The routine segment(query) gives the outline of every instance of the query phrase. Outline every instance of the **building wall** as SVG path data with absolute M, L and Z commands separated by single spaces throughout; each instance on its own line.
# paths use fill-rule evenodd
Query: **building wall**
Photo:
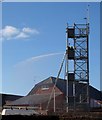
M 51 98 L 50 103 L 49 100 L 46 102 L 41 104 L 40 103 L 37 105 L 35 105 L 41 108 L 41 110 L 46 110 L 47 108 L 47 106 L 50 113 L 50 111 L 53 112 L 54 110 L 54 92 L 53 94 L 52 92 L 54 85 L 55 84 L 49 83 L 51 84 L 44 84 L 37 86 L 33 93 L 36 94 L 51 94 L 52 93 L 52 100 Z M 65 108 L 65 95 L 55 86 L 55 97 L 56 95 L 55 99 L 56 103 L 55 101 L 56 107 L 56 111 L 60 111 L 58 110 L 62 111 L 61 110 L 63 111 Z M 49 105 L 49 106 L 48 107 L 48 101 L 49 102 Z
M 60 112 L 58 111 L 63 112 L 64 112 L 66 108 L 65 107 L 65 96 L 62 94 L 58 96 L 55 98 L 55 106 L 56 112 Z M 54 111 L 54 99 L 52 98 L 50 102 L 49 101 L 46 102 L 38 105 L 36 105 L 42 109 L 40 110 L 46 111 L 47 109 L 49 113 L 55 112 Z M 49 102 L 49 104 L 47 103 Z
M 41 110 L 46 110 L 48 105 L 48 101 L 49 103 L 49 105 L 48 110 L 53 112 L 54 108 L 54 92 L 53 94 L 52 92 L 54 85 L 56 81 L 56 78 L 50 78 L 48 79 L 43 81 L 35 85 L 35 87 L 30 91 L 28 95 L 21 99 L 15 102 L 14 104 L 22 105 L 23 104 L 24 106 L 24 103 L 28 105 L 37 106 L 41 108 Z M 67 81 L 59 79 L 61 80 L 58 80 L 56 85 L 55 88 L 55 93 L 56 99 L 55 97 L 56 103 L 55 101 L 56 105 L 56 111 L 60 111 L 59 110 L 63 112 L 66 110 L 66 82 Z M 78 103 L 75 105 L 79 107 L 77 108 L 82 108 L 87 107 L 85 101 L 86 101 L 85 97 L 86 99 L 86 90 L 87 90 L 85 86 L 85 84 L 79 84 L 79 82 L 76 86 L 76 95 L 77 93 L 76 102 Z M 91 98 L 100 100 L 100 94 L 101 96 L 100 92 L 92 87 L 90 87 L 89 92 L 90 92 L 90 96 Z M 71 81 L 69 84 L 69 91 L 68 89 L 69 94 L 68 94 L 71 99 L 67 100 L 70 101 L 71 101 L 69 105 L 71 109 L 74 108 L 73 102 L 72 101 L 74 100 L 72 96 L 73 94 L 73 85 Z M 52 98 L 49 102 L 50 97 L 50 94 L 52 93 Z M 82 102 L 84 99 L 84 103 Z M 82 94 L 83 92 L 83 96 Z
M 34 94 L 50 94 L 51 93 L 54 86 L 54 84 L 45 84 L 47 85 L 44 84 L 43 86 L 43 84 L 37 88 L 34 92 Z M 62 93 L 56 86 L 55 88 L 55 92 L 58 93 L 62 94 Z

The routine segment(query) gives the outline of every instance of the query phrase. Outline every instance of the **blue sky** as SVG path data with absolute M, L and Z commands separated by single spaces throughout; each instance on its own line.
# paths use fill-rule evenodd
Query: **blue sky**
M 65 33 L 66 23 L 68 22 L 69 25 L 73 25 L 73 23 L 85 23 L 85 21 L 86 20 L 82 19 L 86 17 L 86 10 L 88 3 L 80 3 L 76 2 L 70 3 L 71 2 L 65 3 L 23 3 L 25 2 L 19 3 L 8 3 L 4 2 L 2 6 L 2 29 L 3 33 L 2 46 L 2 63 L 3 67 L 2 72 L 2 92 L 5 93 L 10 93 L 15 94 L 26 95 L 36 83 L 51 76 L 55 76 L 56 78 L 65 50 Z M 90 43 L 89 41 L 90 49 L 90 84 L 99 89 L 100 89 L 100 9 L 99 7 L 100 3 L 89 3 L 90 5 Z M 63 75 L 60 76 L 63 77 Z
M 28 0 L 30 1 L 26 0 L 4 0 L 4 2 L 101 2 L 101 0 L 62 0 L 64 1 L 60 0 Z

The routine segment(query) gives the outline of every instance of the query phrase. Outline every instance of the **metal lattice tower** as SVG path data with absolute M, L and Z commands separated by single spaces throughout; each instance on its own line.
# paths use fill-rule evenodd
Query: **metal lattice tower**
M 58 73 L 56 80 L 49 99 L 46 110 L 48 110 L 49 105 L 53 94 L 54 94 L 54 112 L 56 112 L 56 106 L 55 91 L 55 87 L 57 83 L 57 79 L 58 80 L 63 67 L 64 62 L 65 64 L 65 74 L 64 79 L 66 79 L 66 102 L 65 106 L 66 108 L 66 112 L 69 112 L 70 110 L 75 112 L 77 110 L 81 111 L 79 110 L 89 111 L 90 105 L 89 88 L 89 44 L 89 23 L 85 23 L 87 24 L 75 24 L 72 26 L 68 26 L 68 24 L 67 23 L 66 32 L 66 50 L 59 70 Z
M 75 22 L 73 26 L 69 26 L 67 23 L 66 32 L 66 50 L 59 70 L 58 73 L 55 83 L 55 84 L 52 90 L 50 98 L 48 102 L 47 109 L 48 109 L 49 104 L 51 100 L 53 93 L 55 94 L 55 90 L 54 88 L 56 85 L 59 78 L 60 74 L 62 70 L 63 65 L 65 62 L 65 72 L 64 79 L 66 79 L 66 102 L 65 106 L 66 108 L 66 112 L 72 111 L 76 112 L 75 111 L 79 110 L 85 111 L 89 111 L 90 109 L 90 104 L 89 87 L 89 6 L 88 4 L 87 13 L 87 17 L 83 19 L 86 19 L 86 23 L 84 24 L 75 24 Z M 56 104 L 55 106 L 56 100 L 54 95 L 54 112 L 56 112 Z
M 66 111 L 73 110 L 75 111 L 76 109 L 83 108 L 87 110 L 89 109 L 89 50 L 88 46 L 89 36 L 89 23 L 85 23 L 87 24 L 75 24 L 72 26 L 68 26 L 68 24 L 67 23 L 66 34 L 66 78 L 67 82 L 66 87 L 66 100 L 67 106 Z M 70 70 L 70 62 L 72 67 Z M 71 92 L 70 90 L 71 88 Z

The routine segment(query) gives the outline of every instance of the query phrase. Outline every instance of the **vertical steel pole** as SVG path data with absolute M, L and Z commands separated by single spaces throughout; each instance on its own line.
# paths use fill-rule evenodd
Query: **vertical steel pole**
M 55 84 L 54 86 L 54 114 L 56 112 L 56 108 L 55 97 Z
M 74 102 L 74 113 L 76 109 L 76 92 L 75 87 L 76 87 L 75 74 L 76 67 L 75 66 L 76 63 L 75 58 L 76 51 L 75 48 L 76 50 L 75 46 L 76 48 L 75 43 L 76 42 L 75 35 L 75 22 L 74 25 L 74 81 L 73 85 L 74 83 L 73 90 Z
M 88 112 L 90 108 L 90 104 L 89 93 L 89 23 L 86 24 L 87 30 L 87 81 L 88 79 L 87 84 L 87 98 L 88 110 Z
M 66 101 L 67 107 L 66 108 L 66 112 L 68 112 L 68 106 L 69 108 L 68 101 L 68 25 L 67 23 L 66 34 L 66 81 L 67 79 L 66 83 L 67 81 L 66 86 Z

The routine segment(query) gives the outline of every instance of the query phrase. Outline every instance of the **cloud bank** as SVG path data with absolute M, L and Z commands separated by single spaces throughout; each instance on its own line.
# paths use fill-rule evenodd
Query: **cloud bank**
M 19 39 L 26 39 L 39 34 L 39 31 L 33 28 L 26 27 L 22 28 L 17 28 L 13 26 L 6 26 L 1 30 L 0 31 L 0 38 L 2 38 L 2 40 L 6 40 Z

